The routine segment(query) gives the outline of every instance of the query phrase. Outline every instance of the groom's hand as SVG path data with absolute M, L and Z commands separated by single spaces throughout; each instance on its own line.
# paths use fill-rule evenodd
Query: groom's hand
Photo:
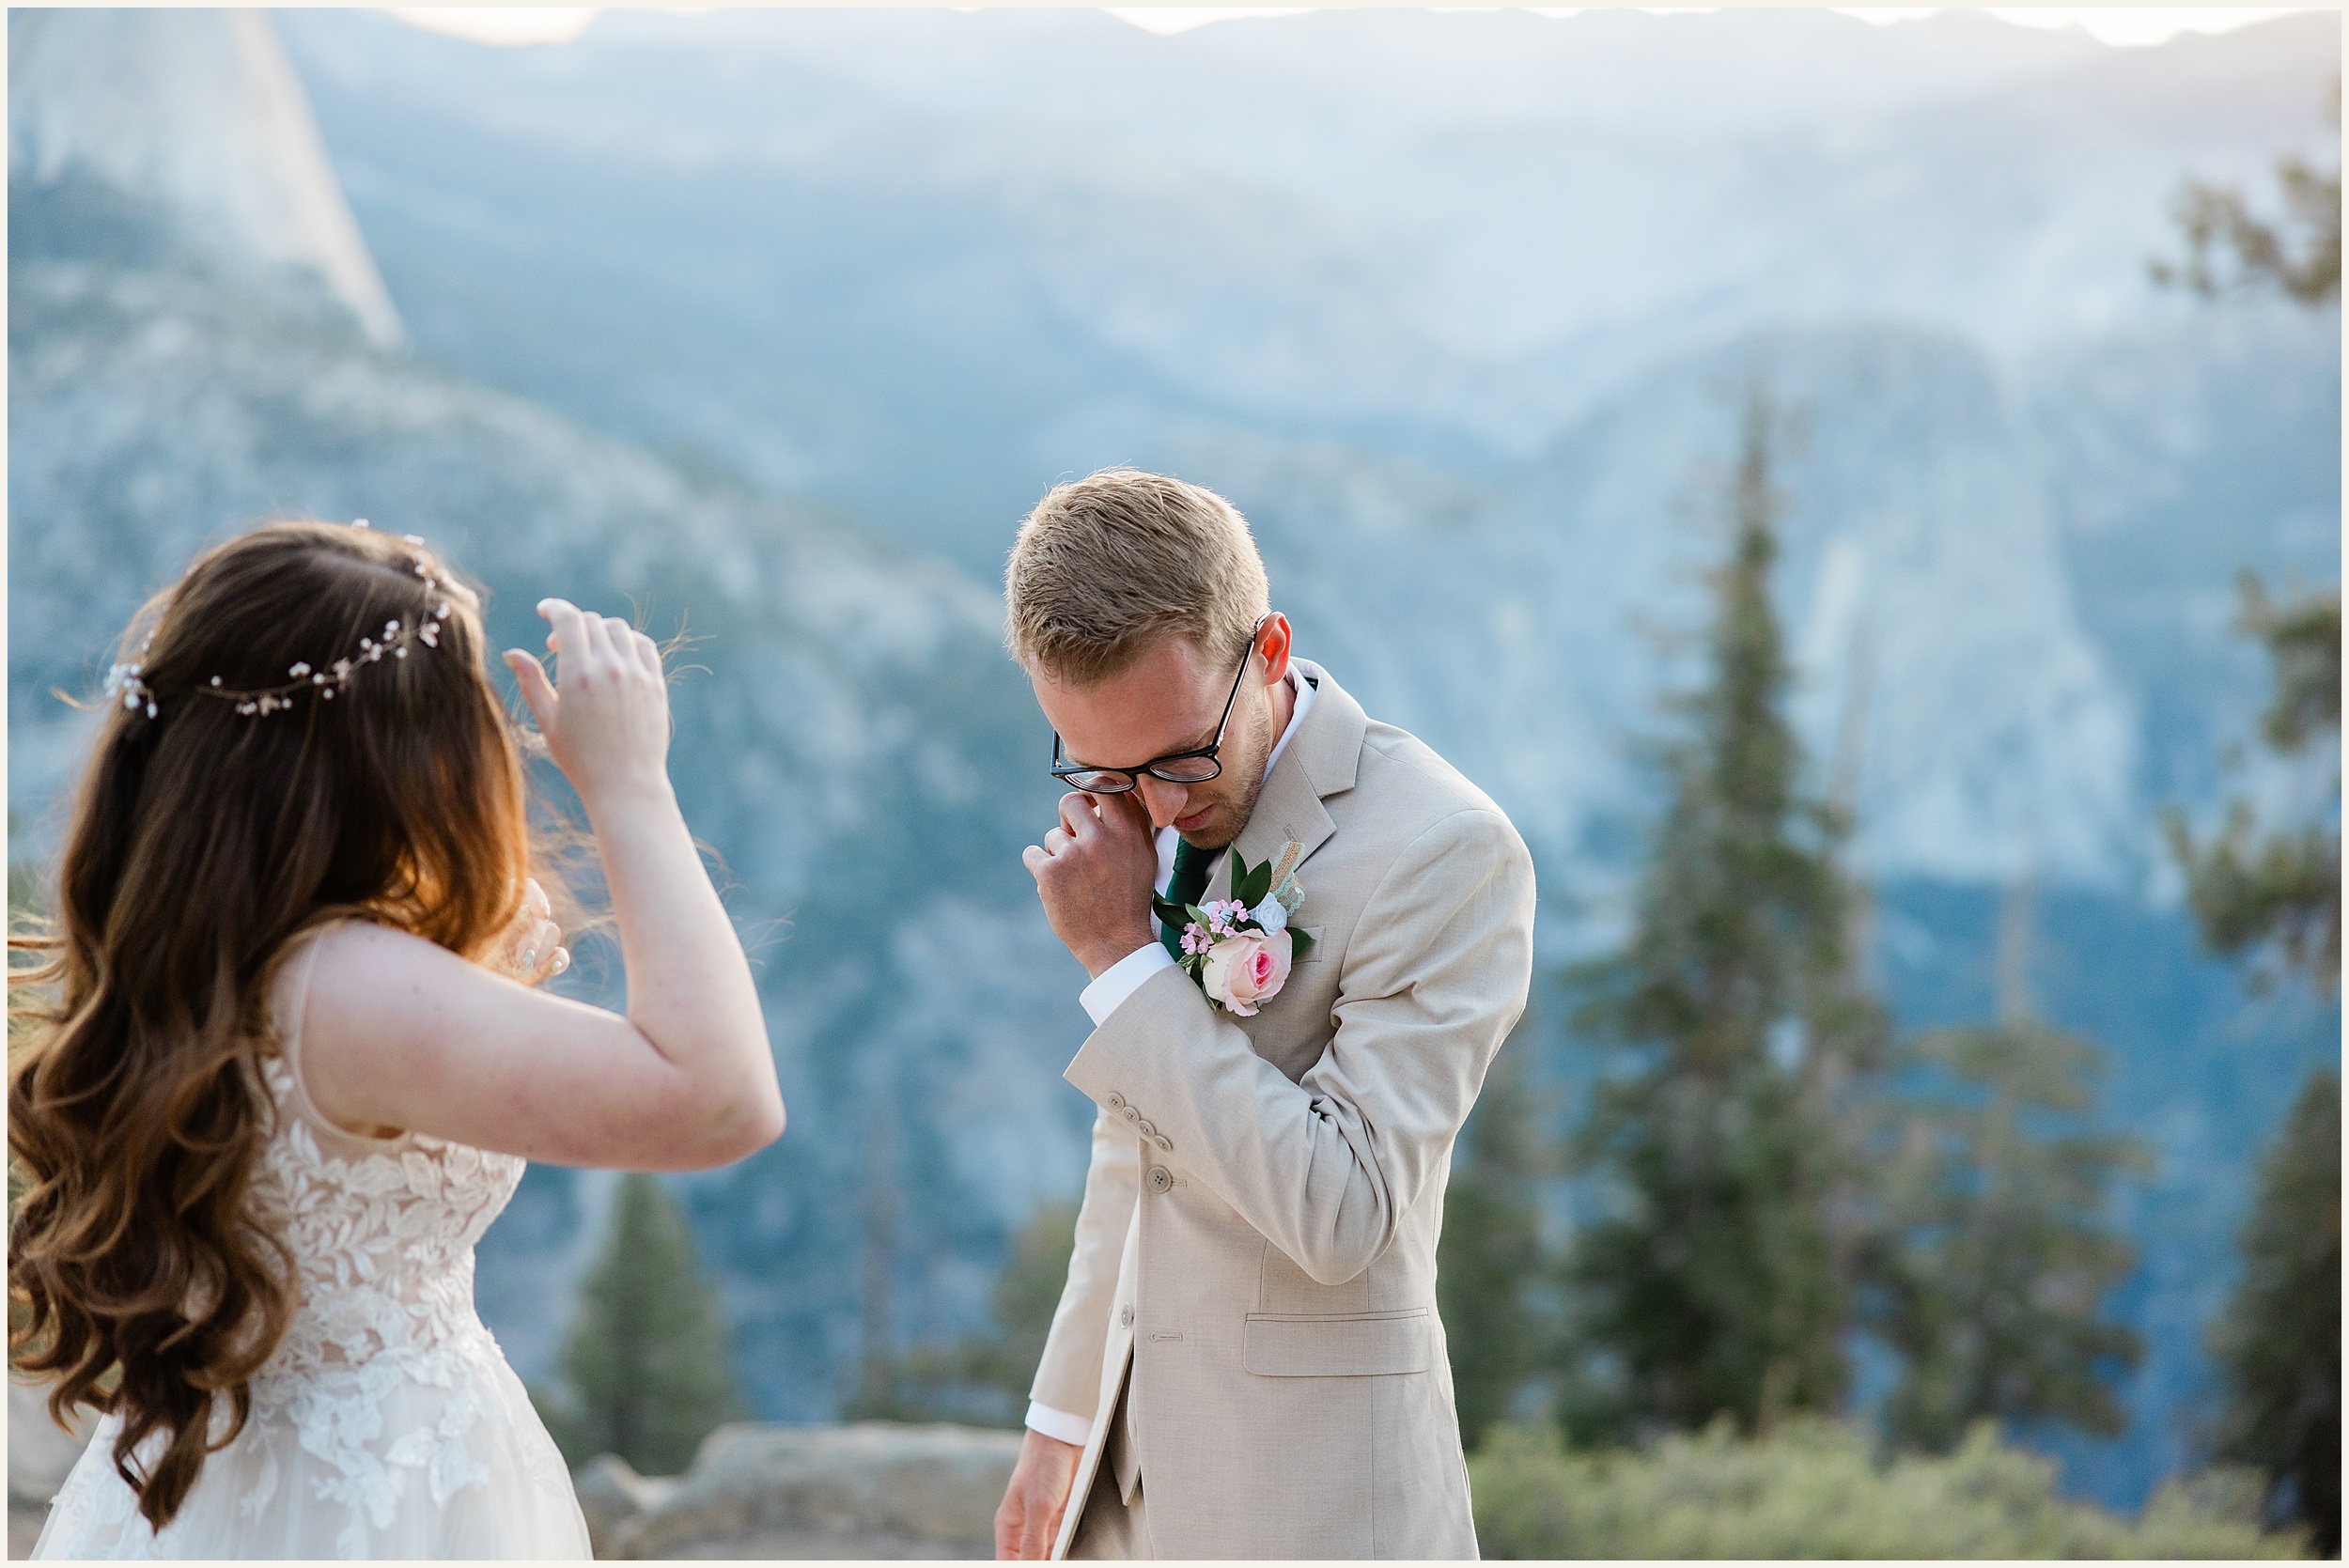
M 1060 825 L 1047 833 L 1042 846 L 1024 849 L 1022 862 L 1036 878 L 1040 897 L 1054 932 L 1094 977 L 1155 939 L 1150 921 L 1150 906 L 1158 873 L 1158 856 L 1148 813 L 1134 792 L 1098 797 L 1073 791 L 1060 800 Z
M 1070 1493 L 1081 1449 L 1028 1429 L 1005 1496 L 994 1518 L 997 1560 L 1042 1560 L 1050 1557 Z

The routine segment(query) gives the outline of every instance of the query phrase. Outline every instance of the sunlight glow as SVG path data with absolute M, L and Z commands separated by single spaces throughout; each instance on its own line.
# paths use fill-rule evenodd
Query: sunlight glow
M 2012 24 L 2048 29 L 2077 25 L 2097 40 L 2112 46 L 2143 47 L 2166 43 L 2183 32 L 2218 34 L 2295 12 L 2295 8 L 1988 8 L 1986 14 Z
M 2296 8 L 1988 8 L 1983 13 L 2011 24 L 2046 30 L 2077 26 L 2102 43 L 2119 48 L 2164 44 L 2183 33 L 2217 34 L 2296 12 Z M 496 46 L 516 47 L 570 42 L 583 34 L 600 13 L 593 7 L 446 7 L 392 8 L 389 13 L 412 25 Z M 1169 37 L 1219 22 L 1304 15 L 1315 7 L 1109 7 L 1106 13 L 1153 34 Z M 1877 27 L 1936 16 L 1939 7 L 1838 7 L 1831 9 Z M 1656 6 L 1636 8 L 1651 15 L 1708 14 L 1720 8 Z M 1581 7 L 1526 7 L 1536 14 L 1561 20 L 1581 14 Z M 670 7 L 679 14 L 698 14 L 710 7 Z M 1482 11 L 1482 5 L 1440 8 Z M 983 7 L 953 6 L 954 11 L 980 10 Z
M 1299 15 L 1315 8 L 1231 8 L 1154 7 L 1150 8 L 1107 8 L 1108 14 L 1156 35 L 1172 36 L 1214 23 L 1252 18 Z
M 599 15 L 596 8 L 520 7 L 516 8 L 466 7 L 393 8 L 391 14 L 415 26 L 505 48 L 569 42 L 583 35 Z
M 1924 20 L 1939 14 L 1939 8 L 1920 8 L 1875 7 L 1857 8 L 1828 8 L 1836 12 L 1878 26 L 1889 26 L 1906 22 Z

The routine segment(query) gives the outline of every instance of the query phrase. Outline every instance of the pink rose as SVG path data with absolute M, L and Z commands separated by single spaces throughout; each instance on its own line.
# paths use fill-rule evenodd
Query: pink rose
M 1218 942 L 1208 953 L 1200 975 L 1205 993 L 1237 1017 L 1251 1017 L 1257 1012 L 1258 1004 L 1278 994 L 1290 972 L 1292 943 L 1288 931 L 1272 932 L 1245 932 Z

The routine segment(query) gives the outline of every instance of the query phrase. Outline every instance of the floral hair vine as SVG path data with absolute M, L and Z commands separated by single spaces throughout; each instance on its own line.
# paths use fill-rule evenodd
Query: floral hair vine
M 271 688 L 227 689 L 218 675 L 193 691 L 198 694 L 234 703 L 241 715 L 263 716 L 290 707 L 296 695 L 312 691 L 329 702 L 349 686 L 361 668 L 388 657 L 404 660 L 414 644 L 437 649 L 440 631 L 453 611 L 448 585 L 433 572 L 421 551 L 412 563 L 413 571 L 434 593 L 434 600 L 412 628 L 401 618 L 387 620 L 380 635 L 363 635 L 356 652 L 321 669 L 298 660 L 288 669 L 288 679 Z M 110 696 L 118 694 L 126 710 L 142 708 L 151 720 L 159 713 L 153 691 L 143 677 L 143 660 L 111 665 L 105 687 Z M 411 534 L 402 538 L 422 550 L 423 537 Z M 142 657 L 152 639 L 151 630 L 139 647 Z M 361 530 L 370 526 L 363 518 L 350 525 Z

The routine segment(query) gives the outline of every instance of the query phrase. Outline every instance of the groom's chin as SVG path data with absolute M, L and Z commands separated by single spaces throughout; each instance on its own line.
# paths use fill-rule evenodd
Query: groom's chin
M 1182 838 L 1195 848 L 1205 850 L 1219 850 L 1226 846 L 1236 835 L 1231 827 L 1231 817 L 1228 811 L 1220 806 L 1208 810 L 1197 827 L 1186 827 L 1184 818 L 1177 818 L 1173 824 Z
M 1252 794 L 1247 800 L 1220 802 L 1207 811 L 1206 820 L 1194 830 L 1183 827 L 1183 819 L 1177 817 L 1174 826 L 1183 838 L 1199 850 L 1218 851 L 1230 847 L 1244 829 L 1253 809 L 1254 800 Z

